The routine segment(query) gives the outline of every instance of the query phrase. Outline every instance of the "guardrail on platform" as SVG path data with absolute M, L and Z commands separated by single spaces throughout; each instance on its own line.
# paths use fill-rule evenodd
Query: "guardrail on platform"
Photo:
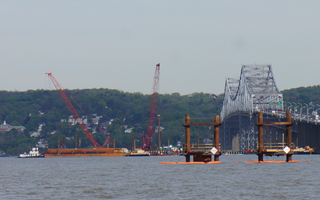
M 288 145 L 285 143 L 264 143 L 264 149 L 281 149 L 281 150 L 286 146 Z M 291 146 L 288 148 L 292 149 L 296 146 L 295 145 L 294 143 L 291 143 Z M 257 144 L 257 149 L 259 149 L 259 147 Z
M 196 151 L 209 152 L 214 146 L 214 144 L 191 144 L 191 151 Z M 183 152 L 187 151 L 186 150 L 186 146 L 184 143 L 183 148 Z

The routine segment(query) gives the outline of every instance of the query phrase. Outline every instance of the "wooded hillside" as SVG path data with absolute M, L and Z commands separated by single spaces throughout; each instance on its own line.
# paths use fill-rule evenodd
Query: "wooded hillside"
M 69 138 L 66 143 L 67 147 L 74 148 L 76 143 L 74 139 L 76 130 L 78 129 L 78 138 L 82 139 L 82 147 L 91 147 L 92 145 L 81 130 L 79 125 L 72 126 L 67 122 L 61 122 L 61 119 L 68 119 L 71 114 L 67 107 L 59 95 L 57 91 L 39 90 L 35 91 L 31 90 L 24 92 L 16 92 L 0 91 L 0 123 L 6 122 L 11 125 L 21 125 L 26 127 L 23 133 L 19 133 L 17 130 L 13 129 L 9 132 L 0 135 L 0 148 L 9 154 L 17 154 L 26 151 L 37 143 L 38 139 L 42 138 L 48 141 L 50 148 L 56 148 L 58 139 L 62 140 L 63 136 Z M 140 93 L 131 93 L 107 89 L 85 89 L 81 90 L 71 90 L 67 92 L 74 98 L 87 114 L 91 117 L 95 115 L 103 117 L 99 124 L 112 120 L 112 124 L 107 127 L 107 131 L 116 142 L 116 147 L 131 147 L 132 135 L 124 132 L 126 128 L 133 128 L 132 130 L 135 134 L 135 139 L 138 140 L 138 145 L 142 144 L 141 139 L 147 129 L 149 119 L 149 115 L 151 100 L 151 95 L 144 95 Z M 170 138 L 170 143 L 174 145 L 180 140 L 183 140 L 184 129 L 182 125 L 184 114 L 189 113 L 192 118 L 208 118 L 213 120 L 214 116 L 219 114 L 222 101 L 223 95 L 216 96 L 216 95 L 201 93 L 194 93 L 190 95 L 181 95 L 177 93 L 171 94 L 159 94 L 158 97 L 156 114 L 161 116 L 162 138 L 162 143 L 167 145 L 167 139 Z M 92 135 L 96 141 L 102 145 L 108 134 L 98 132 Z M 31 138 L 30 134 L 38 129 L 40 124 L 44 124 L 38 138 Z M 73 105 L 80 116 L 85 115 L 73 102 Z M 157 136 L 155 132 L 154 136 L 153 145 L 157 143 Z M 210 133 L 200 136 L 203 138 L 211 136 Z M 156 116 L 155 121 L 155 128 L 159 124 Z
M 31 90 L 24 92 L 16 92 L 0 91 L 0 123 L 6 122 L 11 125 L 21 125 L 27 128 L 21 134 L 15 129 L 0 135 L 0 150 L 10 154 L 16 155 L 25 151 L 36 145 L 40 138 L 48 141 L 50 148 L 57 148 L 57 139 L 67 138 L 66 143 L 66 147 L 75 148 L 75 133 L 77 129 L 78 136 L 82 141 L 82 147 L 92 147 L 92 145 L 81 130 L 79 125 L 71 125 L 67 122 L 61 122 L 61 119 L 68 119 L 71 114 L 67 107 L 56 90 Z M 147 130 L 151 100 L 151 95 L 145 95 L 141 93 L 130 93 L 116 90 L 106 89 L 83 89 L 81 90 L 72 90 L 68 91 L 72 96 L 76 100 L 86 113 L 82 112 L 75 104 L 73 104 L 79 115 L 80 116 L 89 114 L 88 123 L 91 123 L 90 117 L 97 115 L 104 117 L 99 121 L 99 126 L 104 125 L 108 122 L 112 121 L 111 125 L 108 125 L 106 130 L 101 133 L 97 128 L 97 133 L 92 134 L 94 138 L 99 144 L 103 144 L 107 136 L 111 135 L 112 139 L 116 139 L 116 147 L 131 147 L 132 133 L 125 133 L 125 128 L 132 128 L 138 145 L 142 145 L 141 139 Z M 190 114 L 192 120 L 199 121 L 212 121 L 215 115 L 219 115 L 223 100 L 223 94 L 218 95 L 203 93 L 195 93 L 188 95 L 181 95 L 177 93 L 171 94 L 158 94 L 156 115 L 161 114 L 162 140 L 162 144 L 167 144 L 168 138 L 170 138 L 170 143 L 174 145 L 179 141 L 184 142 L 184 128 L 182 125 L 185 114 Z M 320 86 L 311 86 L 291 89 L 282 91 L 284 97 L 284 101 L 306 103 L 314 102 L 314 105 L 320 104 Z M 200 140 L 207 138 L 212 139 L 213 134 L 213 130 L 208 127 L 192 127 L 191 141 L 196 142 L 198 133 L 200 133 Z M 30 137 L 31 133 L 37 131 L 40 124 L 43 124 L 39 137 Z M 153 133 L 154 138 L 152 142 L 153 148 L 157 141 L 157 133 Z M 157 117 L 155 119 L 155 128 L 157 128 L 158 122 Z

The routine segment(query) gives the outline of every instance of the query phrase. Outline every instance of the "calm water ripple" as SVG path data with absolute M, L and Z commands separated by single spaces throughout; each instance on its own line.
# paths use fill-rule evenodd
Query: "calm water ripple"
M 220 157 L 222 164 L 200 165 L 160 165 L 159 162 L 171 162 L 184 161 L 185 157 L 94 157 L 60 158 L 24 159 L 10 158 L 0 158 L 1 171 L 0 176 L 0 199 L 131 199 L 318 199 L 320 195 L 318 188 L 320 184 L 320 155 L 294 155 L 293 159 L 302 161 L 299 163 L 269 163 L 257 164 L 243 163 L 247 160 L 257 160 L 257 155 L 224 155 Z M 284 156 L 277 158 L 265 158 L 265 160 L 283 160 Z

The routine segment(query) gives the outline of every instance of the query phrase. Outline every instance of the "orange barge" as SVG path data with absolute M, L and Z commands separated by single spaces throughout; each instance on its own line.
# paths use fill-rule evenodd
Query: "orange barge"
M 68 149 L 60 148 L 58 149 L 47 149 L 47 151 L 44 155 L 44 157 L 78 157 L 97 156 L 102 156 L 104 157 L 109 156 L 113 157 L 122 156 L 126 156 L 129 154 L 128 153 L 127 149 L 119 148 L 84 148 Z

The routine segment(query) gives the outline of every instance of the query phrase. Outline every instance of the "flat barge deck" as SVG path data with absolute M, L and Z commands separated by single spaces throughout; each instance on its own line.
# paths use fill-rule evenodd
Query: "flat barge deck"
M 47 149 L 47 151 L 44 155 L 44 157 L 80 157 L 97 156 L 108 157 L 106 156 L 115 157 L 127 156 L 128 154 L 128 152 L 121 148 L 84 148 L 70 149 L 66 149 L 61 148 L 57 149 Z

